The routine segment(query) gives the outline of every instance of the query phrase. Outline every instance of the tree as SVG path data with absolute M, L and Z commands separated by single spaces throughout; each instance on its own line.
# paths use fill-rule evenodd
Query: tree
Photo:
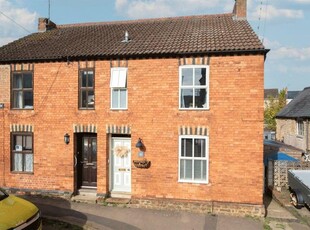
M 276 121 L 275 117 L 278 112 L 283 108 L 286 106 L 286 100 L 287 88 L 283 88 L 279 93 L 278 98 L 276 98 L 272 96 L 268 97 L 269 102 L 268 103 L 264 111 L 264 122 L 267 126 L 268 129 L 275 131 L 276 129 Z

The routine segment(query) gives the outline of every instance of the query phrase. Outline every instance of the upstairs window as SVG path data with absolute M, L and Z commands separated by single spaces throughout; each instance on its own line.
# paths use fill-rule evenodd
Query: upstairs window
M 110 81 L 111 95 L 111 109 L 127 109 L 127 68 L 111 68 L 111 77 Z
M 12 102 L 11 107 L 15 109 L 33 109 L 33 73 L 28 71 L 26 72 L 27 71 L 23 72 L 13 72 L 12 75 L 12 85 L 11 83 L 12 89 Z
M 33 172 L 33 137 L 32 133 L 13 133 L 12 135 L 11 144 L 12 147 L 11 152 L 11 170 L 15 172 Z
M 302 136 L 304 136 L 304 124 L 303 120 L 297 120 L 297 135 Z
M 180 99 L 180 109 L 208 109 L 209 105 L 209 66 L 204 66 L 197 65 L 193 66 L 181 66 L 179 70 L 179 75 L 180 93 L 179 91 Z
M 79 108 L 82 109 L 94 109 L 95 105 L 95 100 L 94 81 L 94 70 L 92 69 L 86 69 L 84 70 L 80 70 L 79 73 Z

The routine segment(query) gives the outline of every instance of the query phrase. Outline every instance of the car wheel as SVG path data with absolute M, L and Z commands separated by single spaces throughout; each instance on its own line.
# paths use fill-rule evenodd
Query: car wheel
M 298 197 L 295 192 L 293 192 L 290 194 L 291 200 L 291 202 L 294 207 L 298 209 L 299 209 L 303 206 L 299 204 L 301 203 L 300 202 L 298 198 Z

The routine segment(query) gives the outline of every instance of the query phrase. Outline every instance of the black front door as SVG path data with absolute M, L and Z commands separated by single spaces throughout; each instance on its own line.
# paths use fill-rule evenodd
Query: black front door
M 79 138 L 80 144 L 80 148 L 81 148 L 77 155 L 79 155 L 77 159 L 78 163 L 78 179 L 77 177 L 78 183 L 78 187 L 96 187 L 97 185 L 97 139 L 95 135 L 84 135 Z

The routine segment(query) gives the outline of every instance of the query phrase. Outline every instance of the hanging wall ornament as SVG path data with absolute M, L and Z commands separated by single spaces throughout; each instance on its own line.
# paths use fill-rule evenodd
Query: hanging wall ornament
M 129 152 L 129 148 L 125 146 L 116 146 L 114 149 L 114 154 L 118 157 L 122 157 L 120 158 L 124 157 L 128 157 L 127 156 Z

